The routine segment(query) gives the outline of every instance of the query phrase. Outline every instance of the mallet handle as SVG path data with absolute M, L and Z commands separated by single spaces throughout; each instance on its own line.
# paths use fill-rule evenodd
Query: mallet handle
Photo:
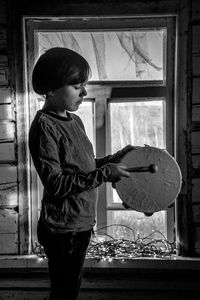
M 155 173 L 157 170 L 157 166 L 154 164 L 150 164 L 152 165 L 141 167 L 137 167 L 127 168 L 126 171 L 131 172 L 148 172 Z

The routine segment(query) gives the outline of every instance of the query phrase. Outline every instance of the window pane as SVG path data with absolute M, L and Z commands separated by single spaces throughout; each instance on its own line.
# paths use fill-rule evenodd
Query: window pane
M 125 146 L 129 144 L 141 146 L 148 145 L 162 148 L 166 148 L 165 125 L 165 103 L 163 100 L 151 101 L 140 101 L 138 100 L 134 102 L 110 102 L 109 105 L 110 132 L 111 136 L 111 151 L 113 153 Z M 109 210 L 107 213 L 107 220 L 108 224 L 122 224 L 131 228 L 137 235 L 139 234 L 141 238 L 152 233 L 152 231 L 158 230 L 163 234 L 165 234 L 166 213 L 164 211 L 155 213 L 150 217 L 146 217 L 142 212 L 118 210 L 115 211 L 113 206 L 113 210 Z M 113 204 L 121 204 L 122 202 L 115 189 L 108 188 L 108 192 L 107 205 L 111 208 Z M 109 227 L 109 233 L 116 238 L 120 238 L 123 234 L 123 232 L 127 234 L 126 238 L 131 238 L 131 230 L 127 230 L 127 228 L 120 227 L 114 230 L 113 227 Z M 161 238 L 160 234 L 155 235 L 151 238 Z
M 111 152 L 113 153 L 122 148 L 128 144 L 139 146 L 144 146 L 144 144 L 164 149 L 166 147 L 165 126 L 165 102 L 162 100 L 158 100 L 156 101 L 147 101 L 125 102 L 110 102 L 109 105 L 110 130 L 111 138 Z M 113 189 L 109 191 L 108 204 L 109 206 L 113 203 L 122 203 L 116 191 Z
M 87 59 L 92 69 L 92 76 L 91 80 L 110 80 L 114 81 L 133 80 L 163 80 L 165 77 L 165 58 L 163 54 L 166 53 L 166 29 L 157 28 L 153 30 L 149 29 L 141 29 L 126 31 L 105 31 L 79 32 L 75 31 L 67 32 L 61 32 L 57 31 L 51 32 L 38 32 L 37 36 L 39 48 L 39 56 L 48 49 L 54 47 L 67 47 L 77 52 Z
M 166 229 L 165 224 L 166 212 L 162 211 L 154 213 L 151 217 L 146 217 L 143 213 L 134 211 L 108 211 L 107 213 L 108 227 L 108 234 L 117 239 L 121 239 L 121 238 L 134 240 L 138 237 L 143 238 L 151 234 L 156 231 L 151 237 L 152 238 L 162 239 L 161 233 L 166 237 Z M 114 224 L 120 225 L 124 226 L 109 226 Z
M 151 101 L 140 101 L 139 100 L 132 102 L 109 102 L 109 111 L 111 142 L 111 150 L 113 154 L 116 151 L 129 144 L 140 146 L 144 146 L 144 144 L 161 148 L 165 148 L 166 144 L 165 130 L 165 103 L 163 100 Z

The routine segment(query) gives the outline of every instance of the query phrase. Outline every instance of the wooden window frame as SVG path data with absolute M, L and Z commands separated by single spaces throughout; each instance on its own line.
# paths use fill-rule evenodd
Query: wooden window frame
M 113 89 L 113 96 L 117 92 L 118 97 L 126 89 L 129 93 L 135 97 L 165 97 L 168 104 L 166 112 L 167 121 L 166 137 L 170 136 L 171 138 L 167 138 L 166 147 L 170 154 L 176 157 L 176 133 L 177 129 L 175 113 L 176 111 L 176 89 L 175 85 L 176 81 L 176 16 L 143 16 L 139 17 L 133 16 L 110 16 L 106 17 L 24 17 L 23 20 L 24 45 L 24 69 L 26 89 L 26 94 L 28 118 L 28 128 L 32 120 L 31 117 L 37 109 L 37 103 L 31 103 L 30 98 L 33 93 L 30 78 L 31 71 L 33 67 L 35 59 L 33 55 L 36 49 L 34 40 L 35 36 L 35 32 L 42 30 L 81 30 L 85 31 L 89 30 L 111 30 L 133 28 L 167 28 L 166 72 L 167 76 L 163 82 L 159 81 L 144 81 L 143 83 L 135 81 L 118 82 L 106 81 L 91 82 L 88 86 L 88 99 L 90 95 L 92 88 L 98 85 L 103 89 L 105 85 Z M 36 236 L 36 230 L 32 231 L 36 226 L 38 213 L 37 209 L 32 205 L 36 202 L 32 200 L 37 198 L 38 182 L 36 173 L 33 168 L 29 154 L 28 159 L 28 164 L 30 168 L 30 172 L 29 177 L 31 180 L 29 200 L 31 213 L 30 218 L 30 225 L 29 232 L 31 232 L 31 237 L 30 239 L 32 247 Z M 106 225 L 106 186 L 102 185 L 99 189 L 99 199 L 97 224 Z M 96 155 L 101 157 L 106 155 L 109 151 L 106 142 L 106 122 L 100 132 L 96 131 Z M 167 236 L 169 241 L 174 241 L 175 236 L 174 227 L 174 208 L 168 209 L 167 228 Z M 105 112 L 108 104 L 105 100 Z

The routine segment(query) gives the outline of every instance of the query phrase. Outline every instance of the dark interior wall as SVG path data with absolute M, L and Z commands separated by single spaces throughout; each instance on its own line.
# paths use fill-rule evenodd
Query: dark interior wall
M 43 15 L 83 15 L 97 15 L 101 16 L 108 15 L 132 15 L 139 14 L 137 15 L 148 14 L 159 14 L 174 13 L 179 10 L 179 0 L 164 0 L 166 1 L 158 0 L 148 0 L 150 1 L 142 0 L 141 1 L 135 0 L 134 1 L 128 0 L 120 1 L 122 0 L 104 0 L 100 1 L 94 0 L 78 0 L 74 1 L 70 0 L 47 1 L 47 0 L 40 1 L 36 1 L 30 0 L 29 2 L 24 0 L 14 0 L 9 2 L 12 3 L 16 13 L 16 10 L 22 14 Z

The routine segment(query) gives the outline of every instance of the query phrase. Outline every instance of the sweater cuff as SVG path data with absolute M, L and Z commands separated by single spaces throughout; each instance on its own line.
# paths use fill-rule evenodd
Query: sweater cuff
M 108 164 L 103 167 L 102 168 L 105 178 L 105 182 L 117 182 L 121 179 L 121 175 L 116 165 L 112 164 Z

